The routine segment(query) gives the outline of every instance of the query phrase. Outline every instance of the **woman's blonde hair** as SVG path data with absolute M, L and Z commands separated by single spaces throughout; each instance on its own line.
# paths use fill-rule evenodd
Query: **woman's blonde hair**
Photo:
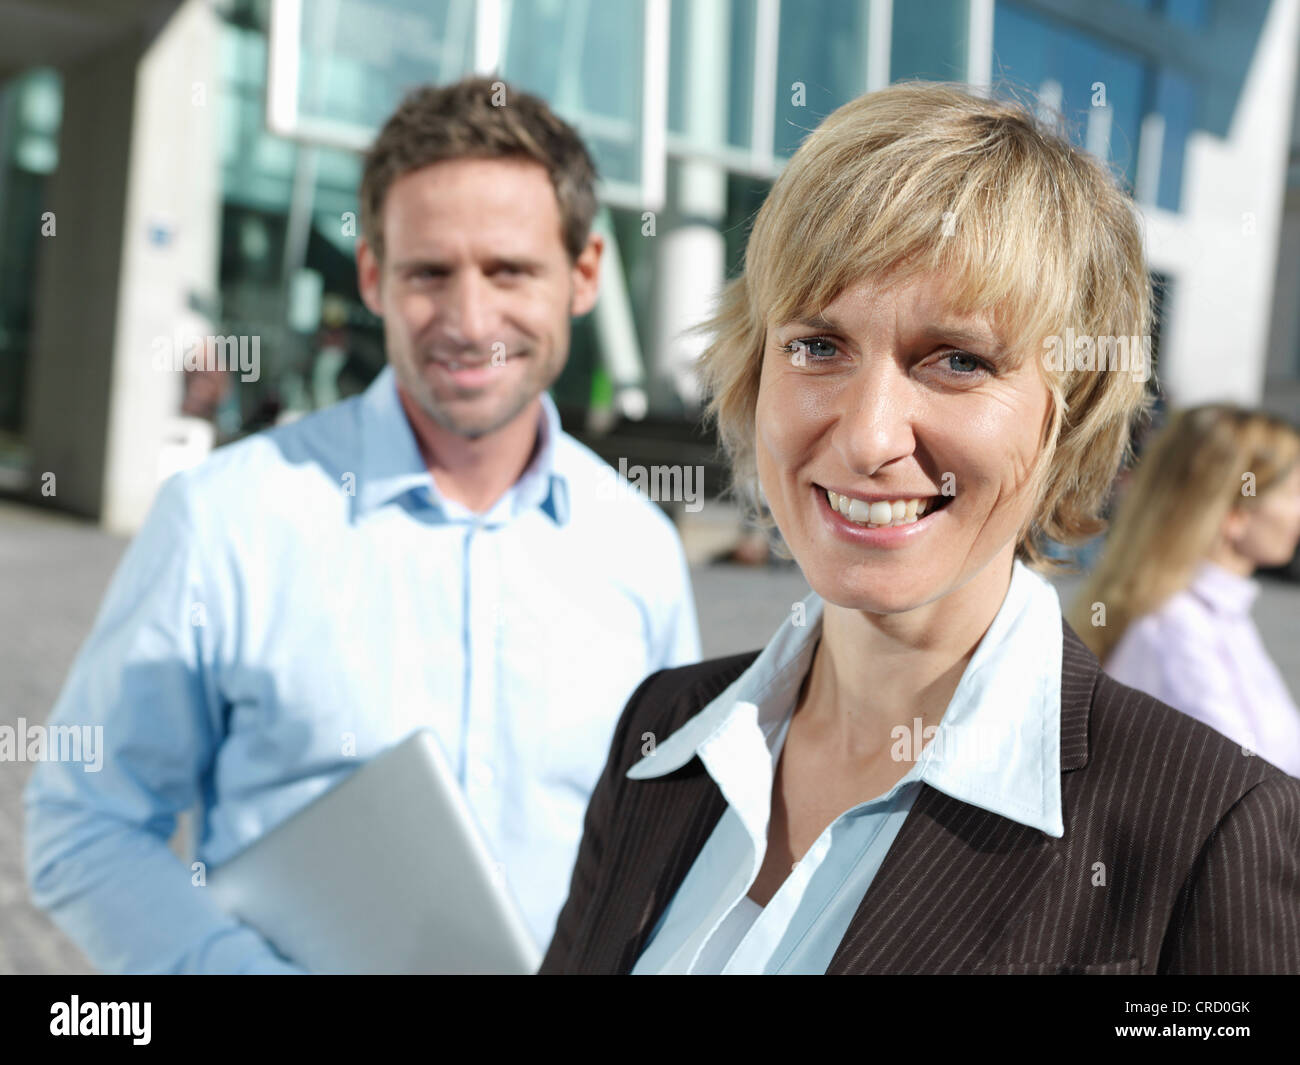
M 1174 413 L 1146 450 L 1121 501 L 1103 555 L 1066 614 L 1067 621 L 1103 662 L 1134 621 L 1152 611 L 1189 584 L 1196 567 L 1213 548 L 1227 513 L 1234 507 L 1250 507 L 1282 481 L 1300 458 L 1300 431 L 1279 417 L 1224 404 L 1210 404 Z M 1097 603 L 1105 606 L 1105 624 L 1094 624 L 1093 611 Z
M 1044 537 L 1069 545 L 1091 538 L 1106 527 L 1099 515 L 1116 471 L 1128 452 L 1131 426 L 1150 406 L 1144 383 L 1150 372 L 1151 291 L 1134 206 L 1106 169 L 1018 103 L 985 98 L 948 84 L 911 81 L 860 97 L 838 108 L 810 133 L 779 177 L 754 221 L 742 274 L 727 285 L 715 316 L 699 328 L 712 338 L 698 365 L 712 420 L 732 467 L 732 488 L 760 525 L 773 526 L 761 503 L 755 457 L 755 415 L 767 322 L 785 322 L 820 312 L 849 286 L 871 277 L 902 281 L 933 272 L 946 277 L 956 314 L 989 312 L 1011 351 L 1038 360 L 1052 397 L 1052 415 L 1030 483 L 1036 503 L 1017 538 L 1017 557 L 1046 570 L 1055 566 L 1040 546 Z M 1111 371 L 1099 372 L 1086 361 L 1052 370 L 1040 357 L 1052 339 L 1069 335 L 1111 340 Z M 1115 337 L 1132 345 L 1131 373 L 1115 370 Z M 1145 356 L 1145 374 L 1137 370 L 1137 354 Z

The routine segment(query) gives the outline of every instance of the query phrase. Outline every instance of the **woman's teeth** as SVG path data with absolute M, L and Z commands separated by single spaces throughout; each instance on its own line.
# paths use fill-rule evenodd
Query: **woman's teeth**
M 831 507 L 854 523 L 871 528 L 891 527 L 914 523 L 931 508 L 932 500 L 918 498 L 870 503 L 826 490 L 827 497 Z

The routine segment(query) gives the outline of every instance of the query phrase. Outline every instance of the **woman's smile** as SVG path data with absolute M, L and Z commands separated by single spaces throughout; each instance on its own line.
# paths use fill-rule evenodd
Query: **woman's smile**
M 812 487 L 813 504 L 829 532 L 847 542 L 865 547 L 897 548 L 913 544 L 936 527 L 953 496 L 901 496 L 869 501 L 835 492 L 815 483 Z

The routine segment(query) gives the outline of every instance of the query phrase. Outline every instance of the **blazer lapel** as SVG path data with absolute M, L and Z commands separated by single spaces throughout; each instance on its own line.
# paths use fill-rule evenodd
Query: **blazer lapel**
M 924 784 L 917 800 L 858 909 L 828 968 L 828 974 L 952 972 L 979 966 L 1007 934 L 1042 879 L 1061 858 L 1062 843 L 1033 828 L 950 797 Z M 1099 667 L 1097 660 L 1063 620 L 1061 770 L 1067 772 L 1086 764 L 1088 716 Z
M 624 905 L 616 907 L 620 925 L 611 931 L 609 943 L 622 945 L 613 966 L 616 972 L 629 973 L 644 950 L 663 912 L 671 902 L 727 806 L 724 797 L 697 757 L 670 776 L 638 782 L 635 790 L 642 793 L 637 804 L 646 808 L 629 812 L 629 817 L 652 819 L 644 823 L 652 825 L 650 845 L 639 848 L 637 860 L 640 875 L 637 882 L 645 891 L 627 898 Z
M 593 924 L 584 930 L 579 941 L 610 945 L 588 960 L 593 971 L 629 973 L 646 946 L 662 912 L 667 908 L 726 808 L 726 800 L 697 756 L 678 769 L 661 777 L 627 781 L 617 814 L 624 824 L 638 826 L 638 832 L 619 832 L 620 848 L 604 861 L 605 875 L 593 913 Z M 756 652 L 730 658 L 727 668 L 687 690 L 675 700 L 663 725 L 663 734 L 669 735 L 726 689 L 758 657 Z
M 1036 886 L 1059 855 L 1052 839 L 1039 830 L 969 805 L 925 785 L 859 908 L 828 969 L 828 974 L 950 972 L 979 961 L 1005 933 L 1023 901 L 1033 897 Z

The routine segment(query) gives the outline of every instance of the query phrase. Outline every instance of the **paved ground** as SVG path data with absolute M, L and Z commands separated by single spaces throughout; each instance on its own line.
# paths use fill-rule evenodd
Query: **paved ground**
M 19 716 L 42 721 L 52 706 L 69 665 L 89 629 L 101 597 L 125 542 L 84 523 L 11 504 L 0 503 L 0 725 L 13 724 Z M 791 604 L 805 595 L 808 588 L 796 568 L 785 566 L 756 570 L 705 563 L 734 533 L 734 519 L 719 509 L 707 508 L 686 531 L 685 541 L 691 560 L 706 658 L 759 648 L 788 614 Z M 26 899 L 21 850 L 21 792 L 30 767 L 25 763 L 0 763 L 0 974 L 83 973 L 91 971 L 81 954 Z M 1300 693 L 1300 586 L 1266 582 L 1255 613 L 1267 645 L 1282 669 L 1293 692 Z M 1067 603 L 1073 582 L 1057 584 Z

